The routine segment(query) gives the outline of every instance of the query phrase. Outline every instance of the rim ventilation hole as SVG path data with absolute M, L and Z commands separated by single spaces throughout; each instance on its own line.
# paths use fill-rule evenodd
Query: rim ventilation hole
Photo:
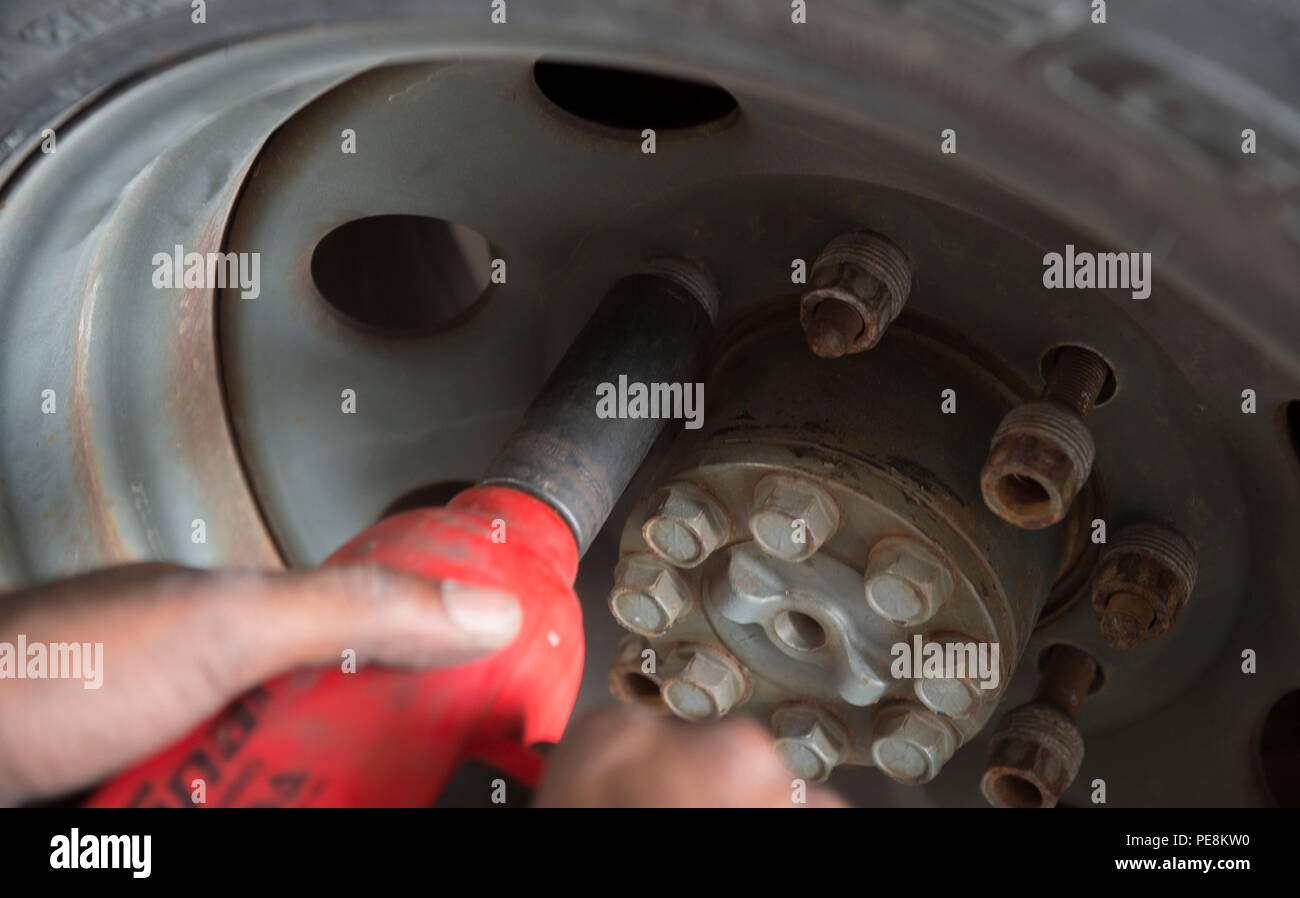
M 1287 693 L 1274 703 L 1264 722 L 1259 741 L 1259 760 L 1268 792 L 1280 808 L 1300 808 L 1300 688 Z
M 486 237 L 465 226 L 435 218 L 413 215 L 382 215 L 355 219 L 334 229 L 317 244 L 310 259 L 313 282 L 327 304 L 357 325 L 387 334 L 414 335 L 433 333 L 460 323 L 478 306 L 488 287 L 491 271 L 491 251 Z
M 538 89 L 550 102 L 571 115 L 598 125 L 640 133 L 645 128 L 663 131 L 700 127 L 727 117 L 739 107 L 732 94 L 713 84 L 596 65 L 575 64 L 543 60 L 534 64 L 533 76 Z

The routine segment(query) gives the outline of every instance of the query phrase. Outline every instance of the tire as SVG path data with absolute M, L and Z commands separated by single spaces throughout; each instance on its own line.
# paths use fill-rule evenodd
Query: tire
M 760 71 L 790 67 L 792 88 L 828 83 L 826 66 L 879 78 L 878 67 L 943 100 L 957 99 L 999 132 L 1017 129 L 1000 149 L 989 140 L 989 167 L 1002 176 L 1050 161 L 1025 190 L 1036 191 L 1056 182 L 1058 208 L 1087 207 L 1099 184 L 1127 206 L 1177 223 L 1159 238 L 1172 247 L 1183 284 L 1205 294 L 1238 299 L 1229 324 L 1274 347 L 1300 345 L 1300 329 L 1290 286 L 1300 280 L 1300 188 L 1300 7 L 1270 0 L 1150 0 L 1114 8 L 1106 25 L 1089 24 L 1082 4 L 1052 0 L 1020 0 L 1013 4 L 974 0 L 884 0 L 818 9 L 805 29 L 792 35 L 784 12 L 759 19 L 742 0 L 713 3 L 702 13 L 692 0 L 624 3 L 617 11 L 582 0 L 565 0 L 542 7 L 511 5 L 507 27 L 532 37 L 567 34 L 611 36 L 668 54 L 722 56 L 717 47 Z M 58 128 L 96 97 L 188 56 L 272 34 L 304 28 L 410 17 L 430 19 L 469 38 L 491 28 L 488 5 L 478 0 L 390 0 L 379 10 L 368 0 L 302 0 L 272 4 L 254 0 L 211 0 L 204 25 L 192 24 L 190 0 L 12 0 L 0 9 L 0 179 L 5 182 L 37 147 L 43 128 Z M 1127 72 L 1124 95 L 1070 108 L 1042 84 L 1081 47 L 1100 65 Z M 1252 180 L 1226 154 L 1222 134 L 1205 134 L 1203 123 L 1221 121 L 1226 114 L 1255 127 L 1275 166 L 1272 184 Z M 961 115 L 960 108 L 932 109 L 919 101 L 909 116 L 927 139 Z M 907 57 L 877 62 L 872 55 L 891 45 L 924 53 L 932 68 L 919 72 L 900 69 Z M 1103 234 L 1115 232 L 1128 212 L 1088 208 L 1086 225 Z M 1121 107 L 1132 100 L 1154 101 L 1155 110 L 1135 116 Z M 1149 237 L 1148 222 L 1127 231 Z M 968 76 L 980 72 L 978 88 Z
M 1294 285 L 1300 282 L 1300 31 L 1300 6 L 1263 0 L 1151 0 L 1111 5 L 1109 23 L 1093 25 L 1081 0 L 863 0 L 857 3 L 813 4 L 806 28 L 793 28 L 783 4 L 681 0 L 557 0 L 544 6 L 510 1 L 507 26 L 492 25 L 487 0 L 388 0 L 380 10 L 373 0 L 208 0 L 205 24 L 191 22 L 191 0 L 9 0 L 0 7 L 0 234 L 8 188 L 41 163 L 41 132 L 75 126 L 79 115 L 184 60 L 277 34 L 416 17 L 469 44 L 492 37 L 533 50 L 554 43 L 595 58 L 616 59 L 629 51 L 702 73 L 714 65 L 739 80 L 780 83 L 790 97 L 876 128 L 918 156 L 936 156 L 942 130 L 960 133 L 962 173 L 1034 202 L 1051 218 L 1110 246 L 1151 249 L 1183 304 L 1153 301 L 1132 306 L 1131 316 L 1219 407 L 1205 426 L 1220 428 L 1242 465 L 1221 475 L 1249 496 L 1250 587 L 1283 603 L 1281 559 L 1297 538 L 1295 460 L 1281 429 L 1235 414 L 1239 377 L 1256 377 L 1261 410 L 1279 409 L 1300 394 L 1300 319 Z M 1209 737 L 1189 756 L 1204 769 L 1241 746 L 1251 711 L 1233 696 L 1216 695 L 1222 752 Z M 6 557 L 22 554 L 11 537 L 0 557 L 0 584 L 51 576 L 54 564 L 86 565 L 96 559 L 80 555 L 5 571 Z M 1210 699 L 1182 697 L 1179 738 L 1202 736 Z M 1258 803 L 1253 789 L 1234 771 L 1208 800 L 1221 803 Z M 1277 650 L 1290 631 L 1253 620 L 1243 645 Z M 0 501 L 0 543 L 5 543 L 20 508 Z M 1258 134 L 1259 158 L 1249 163 L 1238 146 L 1247 127 Z M 0 337 L 12 297 L 0 277 Z M 1153 721 L 1137 734 L 1152 746 L 1165 736 Z M 1136 800 L 1146 773 L 1129 762 Z M 13 438 L 0 417 L 0 443 Z M 1116 738 L 1113 757 L 1128 749 Z

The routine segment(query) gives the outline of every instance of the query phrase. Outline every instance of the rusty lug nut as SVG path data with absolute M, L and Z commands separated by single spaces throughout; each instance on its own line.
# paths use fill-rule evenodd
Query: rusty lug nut
M 791 704 L 778 707 L 773 713 L 770 722 L 776 741 L 777 750 L 786 766 L 794 775 L 812 783 L 825 781 L 835 767 L 851 753 L 851 739 L 848 729 L 828 712 L 815 706 L 803 704 Z
M 748 522 L 752 537 L 767 554 L 789 561 L 802 561 L 812 556 L 837 531 L 840 521 L 840 511 L 834 500 L 821 488 L 802 478 L 781 474 L 771 474 L 761 479 L 755 487 L 753 499 L 754 510 Z
M 981 781 L 981 792 L 993 807 L 1036 808 L 1053 807 L 1077 775 L 1084 752 L 1083 739 L 1073 721 L 1054 706 L 1030 702 L 1014 709 L 1001 719 L 991 741 L 988 765 Z
M 701 488 L 689 483 L 681 482 L 671 484 L 659 490 L 654 499 L 653 509 L 642 528 L 642 535 L 652 551 L 667 561 L 681 568 L 696 567 L 729 538 L 731 530 L 730 518 L 722 507 Z
M 835 237 L 822 251 L 815 261 L 810 276 L 810 288 L 801 296 L 800 320 L 812 351 L 822 358 L 834 358 L 867 350 L 878 342 L 889 325 L 901 311 L 910 291 L 912 274 L 910 262 L 899 248 L 880 235 L 867 231 L 855 231 Z
M 939 555 L 923 543 L 907 536 L 891 536 L 879 540 L 869 551 L 864 583 L 866 599 L 872 610 L 885 619 L 907 626 L 921 623 L 931 618 L 952 594 L 955 581 L 951 569 Z
M 692 604 L 693 595 L 691 587 L 681 575 L 663 560 L 649 553 L 638 553 L 621 558 L 615 569 L 615 586 L 609 597 L 609 607 L 616 620 L 627 629 L 645 636 L 658 636 L 667 631 Z
M 1003 418 L 992 438 L 988 456 L 981 473 L 981 489 L 985 503 L 997 516 L 1023 529 L 1041 529 L 1062 521 L 1090 474 L 1095 455 L 1094 442 L 1085 420 L 1111 373 L 1108 364 L 1100 356 L 1082 347 L 1066 346 L 1056 354 L 1042 398 L 1013 409 Z
M 954 720 L 970 719 L 978 713 L 984 702 L 986 692 L 996 691 L 982 689 L 978 679 L 978 672 L 969 666 L 964 677 L 921 678 L 916 680 L 913 687 L 915 695 L 925 706 L 938 713 Z M 950 644 L 965 646 L 972 645 L 972 639 L 964 634 L 949 631 L 931 634 L 924 637 L 924 644 L 936 644 L 945 647 Z M 1005 682 L 1000 669 L 998 682 Z
M 1195 585 L 1198 568 L 1196 550 L 1189 541 L 1172 528 L 1157 523 L 1137 523 L 1120 528 L 1103 554 L 1093 580 L 1092 606 L 1107 644 L 1120 649 L 1130 649 L 1167 631 L 1173 624 Z
M 672 649 L 664 662 L 662 695 L 667 706 L 677 716 L 690 720 L 709 720 L 724 716 L 744 697 L 748 687 L 747 678 L 743 667 L 734 657 L 718 646 L 703 644 L 679 644 Z
M 1034 697 L 1031 701 L 1012 710 L 1000 720 L 990 742 L 987 765 L 979 786 L 987 801 L 996 807 L 1039 808 L 1053 807 L 1077 775 L 1084 753 L 1084 741 L 1074 721 L 1098 674 L 1098 664 L 1089 654 L 1071 646 L 1062 644 L 1051 648 Z
M 878 709 L 873 722 L 874 739 L 870 750 L 876 767 L 895 780 L 908 784 L 921 784 L 932 780 L 952 756 L 956 746 L 953 730 L 939 715 L 913 702 L 893 702 Z
M 652 649 L 649 643 L 644 637 L 634 634 L 627 634 L 619 644 L 609 672 L 609 686 L 611 694 L 621 702 L 638 705 L 662 713 L 667 711 L 661 695 L 661 683 L 657 668 L 653 666 L 647 672 L 645 651 Z

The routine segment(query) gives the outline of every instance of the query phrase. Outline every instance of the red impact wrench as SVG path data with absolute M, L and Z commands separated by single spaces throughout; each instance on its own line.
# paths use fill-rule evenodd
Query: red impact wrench
M 441 508 L 417 509 L 390 517 L 360 533 L 329 557 L 324 564 L 376 563 L 425 577 L 505 590 L 519 597 L 523 614 L 520 632 L 508 647 L 482 660 L 453 668 L 422 672 L 370 667 L 350 674 L 338 669 L 303 670 L 279 677 L 245 695 L 166 750 L 111 780 L 88 799 L 91 806 L 193 806 L 194 780 L 204 781 L 207 806 L 429 806 L 464 760 L 477 758 L 528 785 L 536 785 L 543 759 L 529 746 L 558 740 L 572 711 L 581 676 L 584 648 L 580 606 L 573 589 L 578 563 L 665 424 L 653 418 L 597 418 L 597 387 L 625 375 L 629 383 L 683 383 L 696 377 L 710 343 L 718 291 L 704 271 L 681 259 L 660 259 L 614 284 L 528 410 L 524 422 L 489 466 L 483 479 Z

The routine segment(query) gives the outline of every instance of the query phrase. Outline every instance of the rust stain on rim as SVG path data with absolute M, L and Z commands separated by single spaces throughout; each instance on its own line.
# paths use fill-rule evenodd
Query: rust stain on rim
M 68 429 L 75 449 L 75 476 L 79 485 L 89 498 L 89 526 L 94 538 L 95 565 L 103 565 L 134 560 L 122 541 L 114 517 L 114 503 L 106 494 L 101 477 L 91 417 L 95 410 L 87 395 L 88 369 L 99 278 L 94 274 L 83 297 L 77 327 L 76 349 Z M 71 560 L 74 567 L 82 567 L 79 550 Z M 97 254 L 91 272 L 98 272 L 102 263 Z M 65 526 L 75 530 L 81 522 L 65 520 Z
M 176 333 L 168 348 L 173 387 L 165 410 L 172 429 L 169 442 L 182 462 L 190 466 L 208 512 L 219 530 L 226 553 L 241 566 L 284 568 L 285 563 L 260 512 L 237 448 L 225 401 L 217 331 L 217 289 L 211 285 L 205 288 L 186 288 L 180 292 L 175 313 Z M 248 170 L 248 164 L 233 175 L 219 203 L 219 211 L 207 221 L 194 249 L 201 253 L 220 251 L 235 202 Z

